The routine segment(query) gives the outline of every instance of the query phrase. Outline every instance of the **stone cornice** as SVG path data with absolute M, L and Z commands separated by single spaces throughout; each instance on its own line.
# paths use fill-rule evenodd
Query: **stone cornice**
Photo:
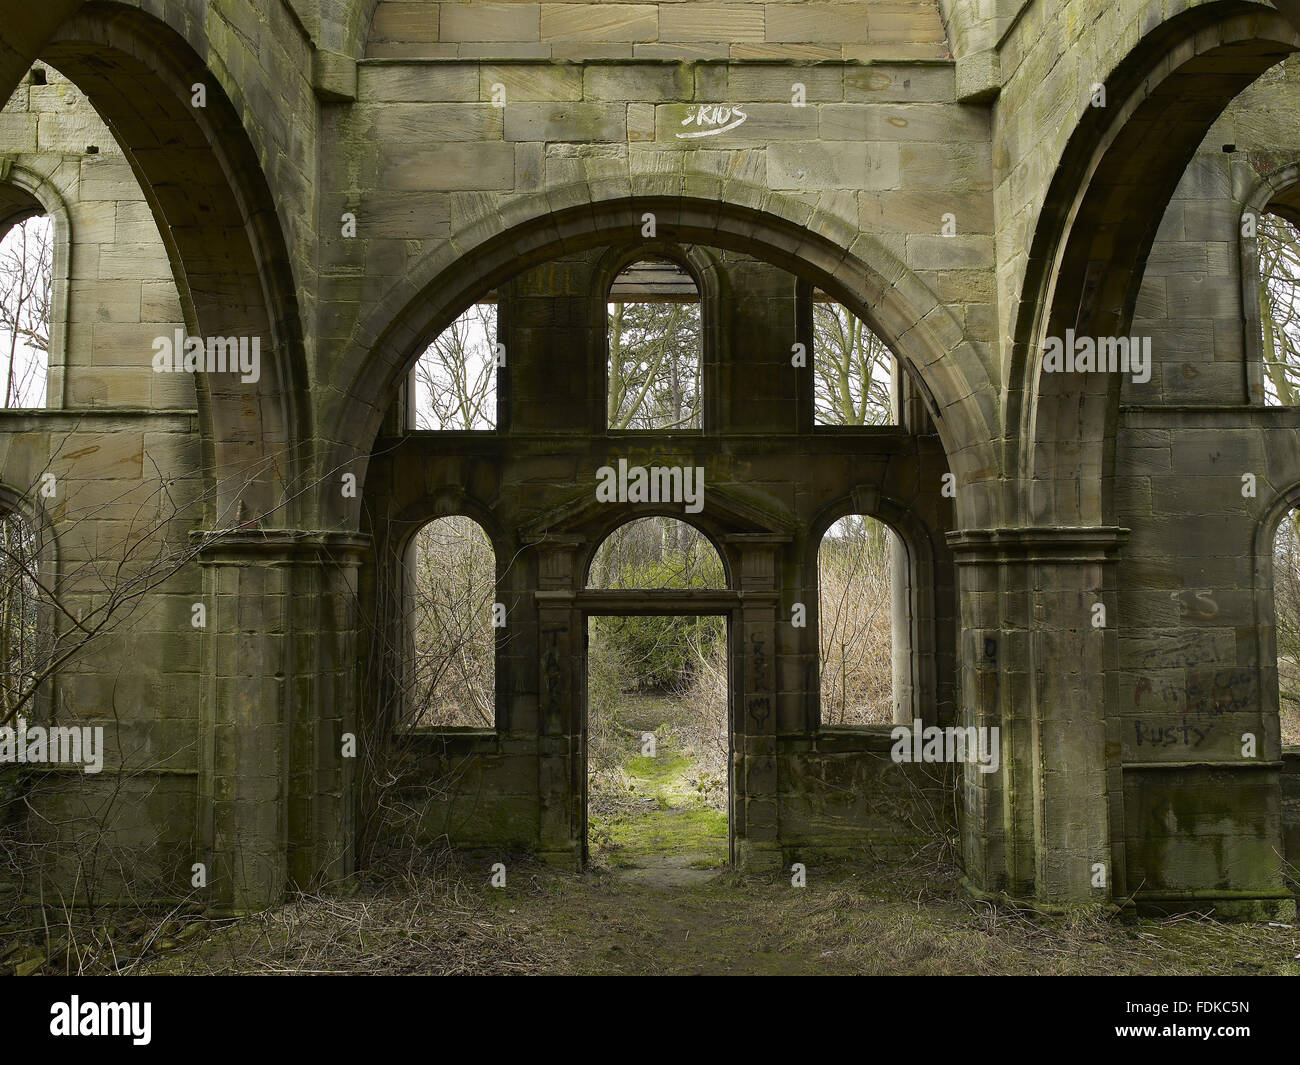
M 370 537 L 358 533 L 322 530 L 307 530 L 237 528 L 225 530 L 197 530 L 190 533 L 191 544 L 197 549 L 201 564 L 215 565 L 246 564 L 258 561 L 273 564 L 356 564 L 370 547 Z
M 1080 564 L 1109 562 L 1127 538 L 1130 530 L 1116 526 L 1043 526 L 1039 527 L 958 530 L 947 533 L 947 540 L 958 564 Z

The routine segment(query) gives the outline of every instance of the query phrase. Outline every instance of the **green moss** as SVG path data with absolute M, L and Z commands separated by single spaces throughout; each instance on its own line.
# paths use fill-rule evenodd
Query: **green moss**
M 672 859 L 689 869 L 712 869 L 726 865 L 728 814 L 705 800 L 693 782 L 700 768 L 690 751 L 670 747 L 671 740 L 663 740 L 657 756 L 629 756 L 621 765 L 626 777 L 626 801 L 617 813 L 591 814 L 590 821 L 591 852 L 593 859 L 614 868 L 631 868 L 656 859 Z

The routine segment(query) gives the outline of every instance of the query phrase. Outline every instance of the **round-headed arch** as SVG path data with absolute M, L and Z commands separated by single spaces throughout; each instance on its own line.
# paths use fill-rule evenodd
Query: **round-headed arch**
M 634 514 L 620 513 L 597 528 L 578 570 L 584 575 L 584 588 L 605 590 L 694 589 L 733 588 L 731 565 L 720 545 L 720 530 L 707 528 L 708 523 L 684 519 L 680 514 L 654 508 L 639 510 Z M 656 551 L 646 552 L 644 540 L 659 537 Z M 611 581 L 607 563 L 619 568 L 619 575 Z
M 20 165 L 11 165 L 0 185 L 0 240 L 14 225 L 43 214 L 50 222 L 52 235 L 51 306 L 47 380 L 49 385 L 45 406 L 52 408 L 63 407 L 63 396 L 54 392 L 65 379 L 58 370 L 66 364 L 66 339 L 72 240 L 69 210 L 60 192 L 47 176 Z
M 1238 230 L 1240 245 L 1240 269 L 1248 398 L 1251 403 L 1265 403 L 1263 333 L 1259 295 L 1261 280 L 1258 230 L 1262 215 L 1271 213 L 1300 228 L 1300 161 L 1292 161 L 1262 175 L 1244 199 Z
M 716 200 L 655 194 L 628 197 L 626 187 L 600 200 L 601 191 L 586 185 L 522 198 L 448 242 L 417 266 L 373 311 L 354 333 L 354 372 L 347 386 L 335 438 L 341 440 L 330 460 L 330 468 L 364 469 L 365 459 L 397 384 L 423 347 L 453 320 L 461 308 L 522 270 L 572 252 L 604 245 L 630 247 L 640 241 L 645 215 L 654 215 L 658 240 L 744 252 L 788 270 L 827 292 L 860 318 L 909 365 L 932 414 L 959 484 L 978 484 L 997 470 L 994 442 L 1000 437 L 995 388 L 986 368 L 953 315 L 926 286 L 876 242 L 830 216 L 808 216 L 787 203 L 790 218 L 772 212 L 781 202 L 766 191 L 753 196 L 766 210 L 736 202 L 745 198 L 733 182 Z M 974 491 L 959 493 L 958 505 L 976 522 L 981 506 Z M 347 516 L 331 497 L 321 503 L 343 522 Z M 501 216 L 516 223 L 501 230 Z
M 299 503 L 300 442 L 311 439 L 302 332 L 289 256 L 262 166 L 237 112 L 218 81 L 183 35 L 160 20 L 119 3 L 82 4 L 41 46 L 39 56 L 77 85 L 108 124 L 146 194 L 171 260 L 189 333 L 202 338 L 256 338 L 261 348 L 256 382 L 239 373 L 195 374 L 209 495 L 215 502 L 208 519 L 221 524 L 232 524 L 239 504 L 267 525 L 292 526 Z M 193 85 L 206 86 L 205 107 L 192 106 Z
M 1118 374 L 1041 374 L 1043 346 L 1049 337 L 1063 338 L 1067 329 L 1093 337 L 1123 337 L 1129 332 L 1144 266 L 1163 213 L 1185 169 L 1210 127 L 1234 97 L 1266 70 L 1300 47 L 1300 35 L 1284 18 L 1258 5 L 1227 0 L 1191 7 L 1154 28 L 1116 65 L 1105 84 L 1109 107 L 1086 107 L 1059 161 L 1031 245 L 1018 316 L 1006 407 L 1008 424 L 1019 425 L 1017 467 L 1024 486 L 1018 520 L 1028 524 L 1106 524 L 1119 398 Z

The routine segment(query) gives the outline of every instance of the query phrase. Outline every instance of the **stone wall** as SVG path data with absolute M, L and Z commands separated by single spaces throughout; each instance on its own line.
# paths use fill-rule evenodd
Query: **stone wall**
M 660 247 L 697 271 L 704 325 L 701 368 L 706 394 L 702 431 L 610 434 L 605 428 L 606 290 L 619 268 L 639 247 L 599 249 L 525 271 L 499 292 L 497 338 L 508 352 L 510 390 L 493 433 L 416 433 L 378 441 L 367 484 L 383 508 L 374 515 L 375 564 L 365 569 L 366 613 L 380 614 L 378 588 L 390 581 L 407 537 L 440 513 L 468 512 L 488 530 L 499 562 L 498 593 L 509 621 L 497 647 L 497 732 L 453 730 L 404 738 L 400 809 L 420 811 L 387 830 L 469 846 L 528 846 L 558 861 L 574 861 L 585 851 L 585 665 L 580 646 L 554 664 L 573 700 L 550 721 L 547 690 L 556 677 L 539 678 L 536 662 L 547 653 L 551 623 L 581 633 L 587 615 L 610 605 L 585 589 L 586 562 L 613 526 L 640 513 L 636 507 L 594 504 L 595 470 L 609 463 L 703 466 L 708 504 L 700 525 L 719 547 L 734 584 L 717 602 L 731 627 L 731 705 L 739 740 L 732 787 L 732 824 L 749 864 L 770 864 L 779 855 L 849 853 L 867 846 L 890 853 L 932 842 L 950 813 L 926 769 L 889 761 L 889 728 L 822 728 L 818 719 L 817 628 L 789 625 L 790 603 L 817 610 L 816 553 L 826 527 L 843 513 L 864 511 L 896 525 L 909 553 L 908 631 L 901 634 L 915 698 L 899 715 L 949 722 L 955 714 L 952 563 L 939 531 L 953 520 L 941 497 L 915 498 L 916 483 L 939 483 L 946 472 L 941 451 L 920 405 L 904 400 L 913 422 L 904 428 L 814 429 L 807 373 L 790 366 L 790 338 L 805 336 L 812 292 L 793 275 L 740 254 L 665 244 Z M 767 569 L 745 561 L 756 550 L 773 552 Z M 398 634 L 388 630 L 377 646 L 401 646 Z M 770 672 L 756 697 L 755 664 Z M 560 736 L 564 753 L 557 761 L 546 756 Z M 549 828 L 544 810 L 565 812 Z M 699 609 L 688 593 L 681 609 Z M 645 608 L 668 609 L 649 596 Z
M 947 53 L 947 39 L 934 0 L 873 0 L 841 2 L 623 3 L 572 2 L 564 3 L 484 3 L 382 0 L 374 11 L 366 57 L 602 59 L 631 58 L 701 59 L 753 59 L 798 58 L 868 60 L 883 58 L 931 58 Z
M 582 559 L 613 521 L 585 508 L 590 470 L 618 454 L 672 454 L 705 464 L 719 493 L 702 521 L 725 547 L 738 584 L 715 603 L 749 654 L 735 661 L 737 857 L 760 864 L 908 836 L 890 812 L 909 775 L 879 761 L 879 737 L 821 731 L 806 676 L 810 645 L 780 620 L 793 595 L 807 595 L 810 545 L 835 507 L 857 506 L 892 522 L 914 547 L 933 635 L 912 648 L 933 667 L 918 695 L 922 717 L 1003 729 L 1003 770 L 956 783 L 966 873 L 977 887 L 1051 902 L 1112 900 L 1281 913 L 1294 802 L 1278 737 L 1267 556 L 1272 529 L 1300 485 L 1297 414 L 1261 405 L 1238 220 L 1297 159 L 1292 77 L 1268 72 L 1300 42 L 1271 4 L 1206 0 L 948 0 L 941 3 L 452 3 L 110 2 L 53 1 L 15 17 L 0 44 L 0 81 L 18 92 L 0 117 L 0 179 L 56 195 L 67 207 L 66 369 L 56 410 L 3 414 L 0 478 L 16 504 L 48 517 L 73 598 L 142 522 L 141 500 L 166 481 L 176 514 L 160 544 L 200 546 L 116 631 L 60 670 L 51 707 L 121 728 L 115 754 L 133 765 L 116 838 L 179 893 L 195 854 L 213 868 L 212 907 L 237 910 L 352 871 L 365 781 L 339 745 L 377 710 L 362 682 L 371 634 L 365 608 L 395 537 L 412 522 L 474 504 L 522 562 L 509 579 L 522 637 L 500 655 L 498 734 L 428 739 L 422 766 L 466 762 L 471 812 L 431 808 L 424 828 L 470 843 L 525 844 L 563 861 L 580 852 Z M 634 446 L 602 432 L 599 292 L 588 286 L 604 256 L 644 247 L 647 212 L 660 244 L 711 256 L 716 317 L 704 432 Z M 907 430 L 847 437 L 812 430 L 804 385 L 787 374 L 803 287 L 827 290 L 894 346 L 913 386 Z M 502 430 L 480 440 L 404 435 L 384 427 L 412 360 L 471 300 L 501 290 L 510 360 Z M 261 336 L 268 362 L 257 386 L 147 373 L 151 337 L 181 320 L 196 334 Z M 1157 363 L 1150 384 L 1041 372 L 1044 338 L 1075 329 L 1151 335 Z M 79 792 L 46 778 L 42 803 L 70 810 Z M 66 492 L 47 507 L 32 492 L 47 466 Z M 76 84 L 21 81 L 38 58 Z M 88 106 L 95 106 L 130 152 L 130 167 Z M 187 624 L 195 601 L 210 608 L 206 631 Z M 1249 731 L 1262 741 L 1252 762 L 1236 744 Z
M 29 825 L 33 840 L 59 842 L 40 851 L 55 882 L 93 890 L 100 899 L 144 889 L 161 897 L 182 897 L 196 853 L 200 633 L 189 624 L 192 603 L 201 600 L 201 575 L 192 565 L 173 572 L 167 557 L 198 524 L 191 508 L 202 492 L 193 378 L 185 374 L 156 374 L 150 364 L 155 336 L 171 337 L 182 324 L 181 304 L 167 253 L 147 200 L 113 136 L 80 90 L 44 64 L 39 81 L 30 73 L 0 114 L 7 182 L 33 198 L 54 222 L 56 236 L 53 338 L 46 412 L 9 413 L 0 445 L 0 483 L 33 502 L 43 474 L 55 475 L 55 496 L 32 510 L 48 527 L 52 557 L 47 579 L 60 581 L 60 600 L 71 615 L 101 620 L 108 595 L 124 597 L 104 631 L 60 667 L 45 703 L 57 724 L 105 728 L 105 768 L 99 776 L 67 771 L 35 779 Z M 145 577 L 150 589 L 136 602 L 126 598 L 130 577 Z M 70 619 L 56 616 L 49 622 L 69 639 Z

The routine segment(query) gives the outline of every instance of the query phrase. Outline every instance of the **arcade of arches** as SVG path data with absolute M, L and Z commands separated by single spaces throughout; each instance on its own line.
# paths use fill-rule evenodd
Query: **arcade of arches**
M 1300 413 L 1274 382 L 1279 350 L 1263 327 L 1258 217 L 1296 218 L 1300 150 L 1300 31 L 1280 4 L 1236 0 L 939 0 L 745 4 L 639 3 L 393 3 L 382 0 L 50 0 L 7 17 L 0 55 L 0 230 L 42 213 L 52 235 L 45 407 L 0 411 L 0 503 L 35 532 L 18 580 L 35 598 L 39 651 L 3 663 L 5 720 L 105 727 L 104 769 L 0 766 L 0 891 L 82 890 L 204 902 L 215 911 L 246 911 L 350 876 L 380 842 L 398 836 L 578 865 L 585 850 L 585 635 L 589 617 L 646 613 L 727 618 L 733 859 L 748 870 L 907 850 L 936 830 L 956 839 L 970 890 L 1055 905 L 1099 901 L 1245 917 L 1293 913 L 1300 848 L 1300 758 L 1278 690 L 1294 665 L 1272 591 L 1300 494 Z M 818 550 L 828 529 L 853 514 L 890 528 L 893 719 L 996 734 L 997 767 L 896 762 L 890 725 L 828 725 L 819 705 Z M 480 645 L 478 703 L 427 698 L 404 728 L 419 664 L 410 573 L 469 556 L 427 546 L 427 529 L 464 527 L 484 573 L 459 603 Z M 642 427 L 611 399 L 610 305 L 689 307 L 694 359 L 662 427 Z M 719 550 L 721 586 L 643 589 L 589 585 L 591 559 L 613 529 L 654 514 L 687 520 Z M 880 417 L 825 417 L 818 396 L 818 307 L 830 303 L 878 342 Z M 1147 364 L 1061 370 L 1043 356 L 1062 337 L 1151 355 Z M 438 382 L 478 397 L 415 416 Z M 434 342 L 459 327 L 452 357 Z

